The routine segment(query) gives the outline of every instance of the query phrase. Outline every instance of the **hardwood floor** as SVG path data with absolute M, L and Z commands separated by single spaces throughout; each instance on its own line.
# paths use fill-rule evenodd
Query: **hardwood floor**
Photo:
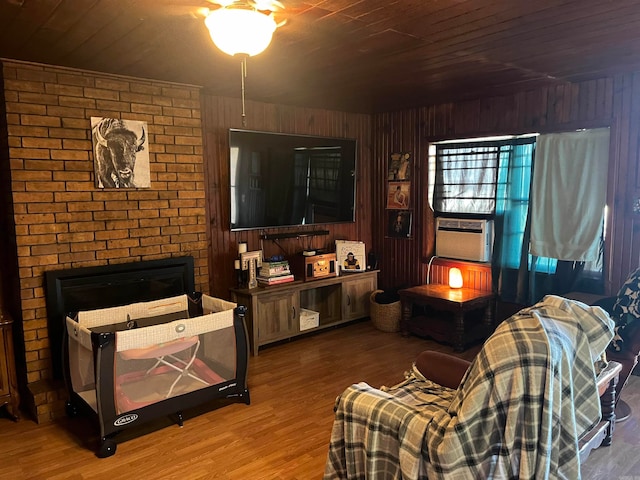
M 230 404 L 214 410 L 205 409 L 186 416 L 182 429 L 168 421 L 159 422 L 141 431 L 126 431 L 119 435 L 117 453 L 110 458 L 99 459 L 93 454 L 97 444 L 97 430 L 86 418 L 62 419 L 51 424 L 38 425 L 27 418 L 16 424 L 0 417 L 0 478 L 23 479 L 172 479 L 305 480 L 322 478 L 333 417 L 333 406 L 336 396 L 352 383 L 363 381 L 375 386 L 399 382 L 419 352 L 428 348 L 452 353 L 452 348 L 414 337 L 403 338 L 398 334 L 379 332 L 368 322 L 361 322 L 265 349 L 250 361 L 249 382 L 252 405 Z M 625 422 L 618 424 L 612 448 L 602 448 L 593 452 L 583 470 L 585 479 L 616 478 L 631 480 L 640 479 L 640 463 L 635 452 L 640 444 L 640 436 L 636 417 L 640 418 L 640 379 L 634 376 L 625 390 L 625 399 L 638 414 Z M 460 355 L 471 359 L 480 347 L 474 347 Z

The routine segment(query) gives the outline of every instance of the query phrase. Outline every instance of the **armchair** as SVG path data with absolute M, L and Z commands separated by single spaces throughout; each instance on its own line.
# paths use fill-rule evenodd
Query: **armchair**
M 592 298 L 594 297 L 589 295 L 592 305 L 599 306 L 609 313 L 616 323 L 614 339 L 606 349 L 606 359 L 620 363 L 622 367 L 620 372 L 618 385 L 615 391 L 616 421 L 620 422 L 628 418 L 631 414 L 631 409 L 620 397 L 623 389 L 630 377 L 638 361 L 640 350 L 640 269 L 633 271 L 620 289 L 617 296 Z M 580 300 L 582 294 L 576 293 L 569 293 L 566 297 Z
M 580 478 L 580 460 L 578 439 L 599 423 L 601 413 L 594 366 L 613 336 L 613 322 L 602 309 L 558 297 L 548 296 L 539 303 L 512 316 L 499 326 L 470 365 L 439 352 L 419 356 L 405 381 L 393 387 L 377 389 L 363 383 L 352 385 L 336 401 L 335 416 L 324 480 L 351 478 L 383 479 L 516 478 Z M 433 378 L 427 379 L 422 370 Z
M 638 356 L 640 353 L 640 320 L 626 324 L 623 328 L 617 328 L 616 335 L 611 343 L 606 350 L 606 355 L 608 360 L 620 363 L 622 367 L 619 377 L 618 385 L 615 392 L 616 418 L 618 422 L 626 420 L 631 414 L 631 410 L 627 403 L 620 398 L 622 390 L 627 383 L 638 361 Z M 613 313 L 613 307 L 617 297 L 608 297 L 594 303 L 594 305 L 600 306 L 615 317 Z

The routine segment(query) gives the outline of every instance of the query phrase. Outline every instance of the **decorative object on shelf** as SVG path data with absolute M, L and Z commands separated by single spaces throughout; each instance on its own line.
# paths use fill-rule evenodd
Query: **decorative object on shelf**
M 463 281 L 462 274 L 460 269 L 456 267 L 452 267 L 449 271 L 449 287 L 457 289 L 463 287 Z
M 388 225 L 387 236 L 394 238 L 407 238 L 411 236 L 412 216 L 412 212 L 408 210 L 388 210 Z
M 336 255 L 338 264 L 341 272 L 348 273 L 366 271 L 366 250 L 364 242 L 354 241 L 336 240 Z
M 256 251 L 243 252 L 240 255 L 241 270 L 247 272 L 247 276 L 246 287 L 250 289 L 258 287 L 257 275 L 258 269 L 262 264 L 262 250 L 258 250 Z
M 295 273 L 300 278 L 305 281 L 320 279 L 336 276 L 338 270 L 336 266 L 336 253 L 305 255 L 304 252 L 293 257 L 293 265 Z
M 147 121 L 124 120 L 113 118 L 91 117 L 91 124 L 93 144 L 95 180 L 95 186 L 99 188 L 150 188 L 149 150 L 147 135 Z
M 259 286 L 267 286 L 280 284 L 294 281 L 294 276 L 291 272 L 289 262 L 280 256 L 270 257 L 269 261 L 263 261 L 257 279 Z
M 260 270 L 260 276 L 265 278 L 269 278 L 283 275 L 287 275 L 291 274 L 289 262 L 287 260 L 273 261 L 263 261 Z
M 410 189 L 411 185 L 410 182 L 398 182 L 394 181 L 392 182 L 388 182 L 387 207 L 389 209 L 404 209 L 408 208 L 410 200 Z
M 238 245 L 238 253 L 239 255 L 248 251 L 248 244 L 245 242 L 239 242 Z
M 282 276 L 264 278 L 260 276 L 257 277 L 258 286 L 262 287 L 266 287 L 276 285 L 281 285 L 279 284 L 294 282 L 295 278 L 293 274 L 280 275 Z
M 245 282 L 243 276 L 243 272 L 241 268 L 241 263 L 239 259 L 235 259 L 237 260 L 234 260 L 234 268 L 236 275 L 236 284 L 237 288 L 242 288 Z
M 241 88 L 242 110 L 242 124 L 246 127 L 245 98 L 245 80 L 247 73 L 246 58 L 263 52 L 270 45 L 274 31 L 285 22 L 277 23 L 274 16 L 276 11 L 285 9 L 283 5 L 276 0 L 218 0 L 219 8 L 211 11 L 205 19 L 205 23 L 214 44 L 223 52 L 231 56 L 241 56 Z
M 301 308 L 300 311 L 299 325 L 299 329 L 301 332 L 307 330 L 319 327 L 319 312 L 303 308 Z

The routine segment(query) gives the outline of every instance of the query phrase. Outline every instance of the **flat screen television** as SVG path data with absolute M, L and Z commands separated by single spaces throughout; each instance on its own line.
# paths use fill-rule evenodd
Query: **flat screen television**
M 250 229 L 355 222 L 355 193 L 356 151 L 357 143 L 355 139 L 321 137 L 230 129 L 229 134 L 230 156 L 230 215 L 232 231 Z

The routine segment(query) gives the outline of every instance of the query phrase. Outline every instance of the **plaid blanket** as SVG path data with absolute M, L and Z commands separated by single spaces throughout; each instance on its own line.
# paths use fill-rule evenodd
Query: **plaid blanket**
M 601 414 L 593 366 L 613 336 L 613 322 L 602 309 L 554 296 L 547 296 L 539 303 L 514 315 L 499 326 L 470 366 L 457 390 L 450 390 L 425 379 L 414 367 L 404 382 L 386 390 L 376 389 L 362 383 L 350 387 L 336 400 L 335 417 L 324 479 L 518 479 L 539 479 L 552 478 L 576 480 L 580 478 L 578 438 L 598 422 Z

